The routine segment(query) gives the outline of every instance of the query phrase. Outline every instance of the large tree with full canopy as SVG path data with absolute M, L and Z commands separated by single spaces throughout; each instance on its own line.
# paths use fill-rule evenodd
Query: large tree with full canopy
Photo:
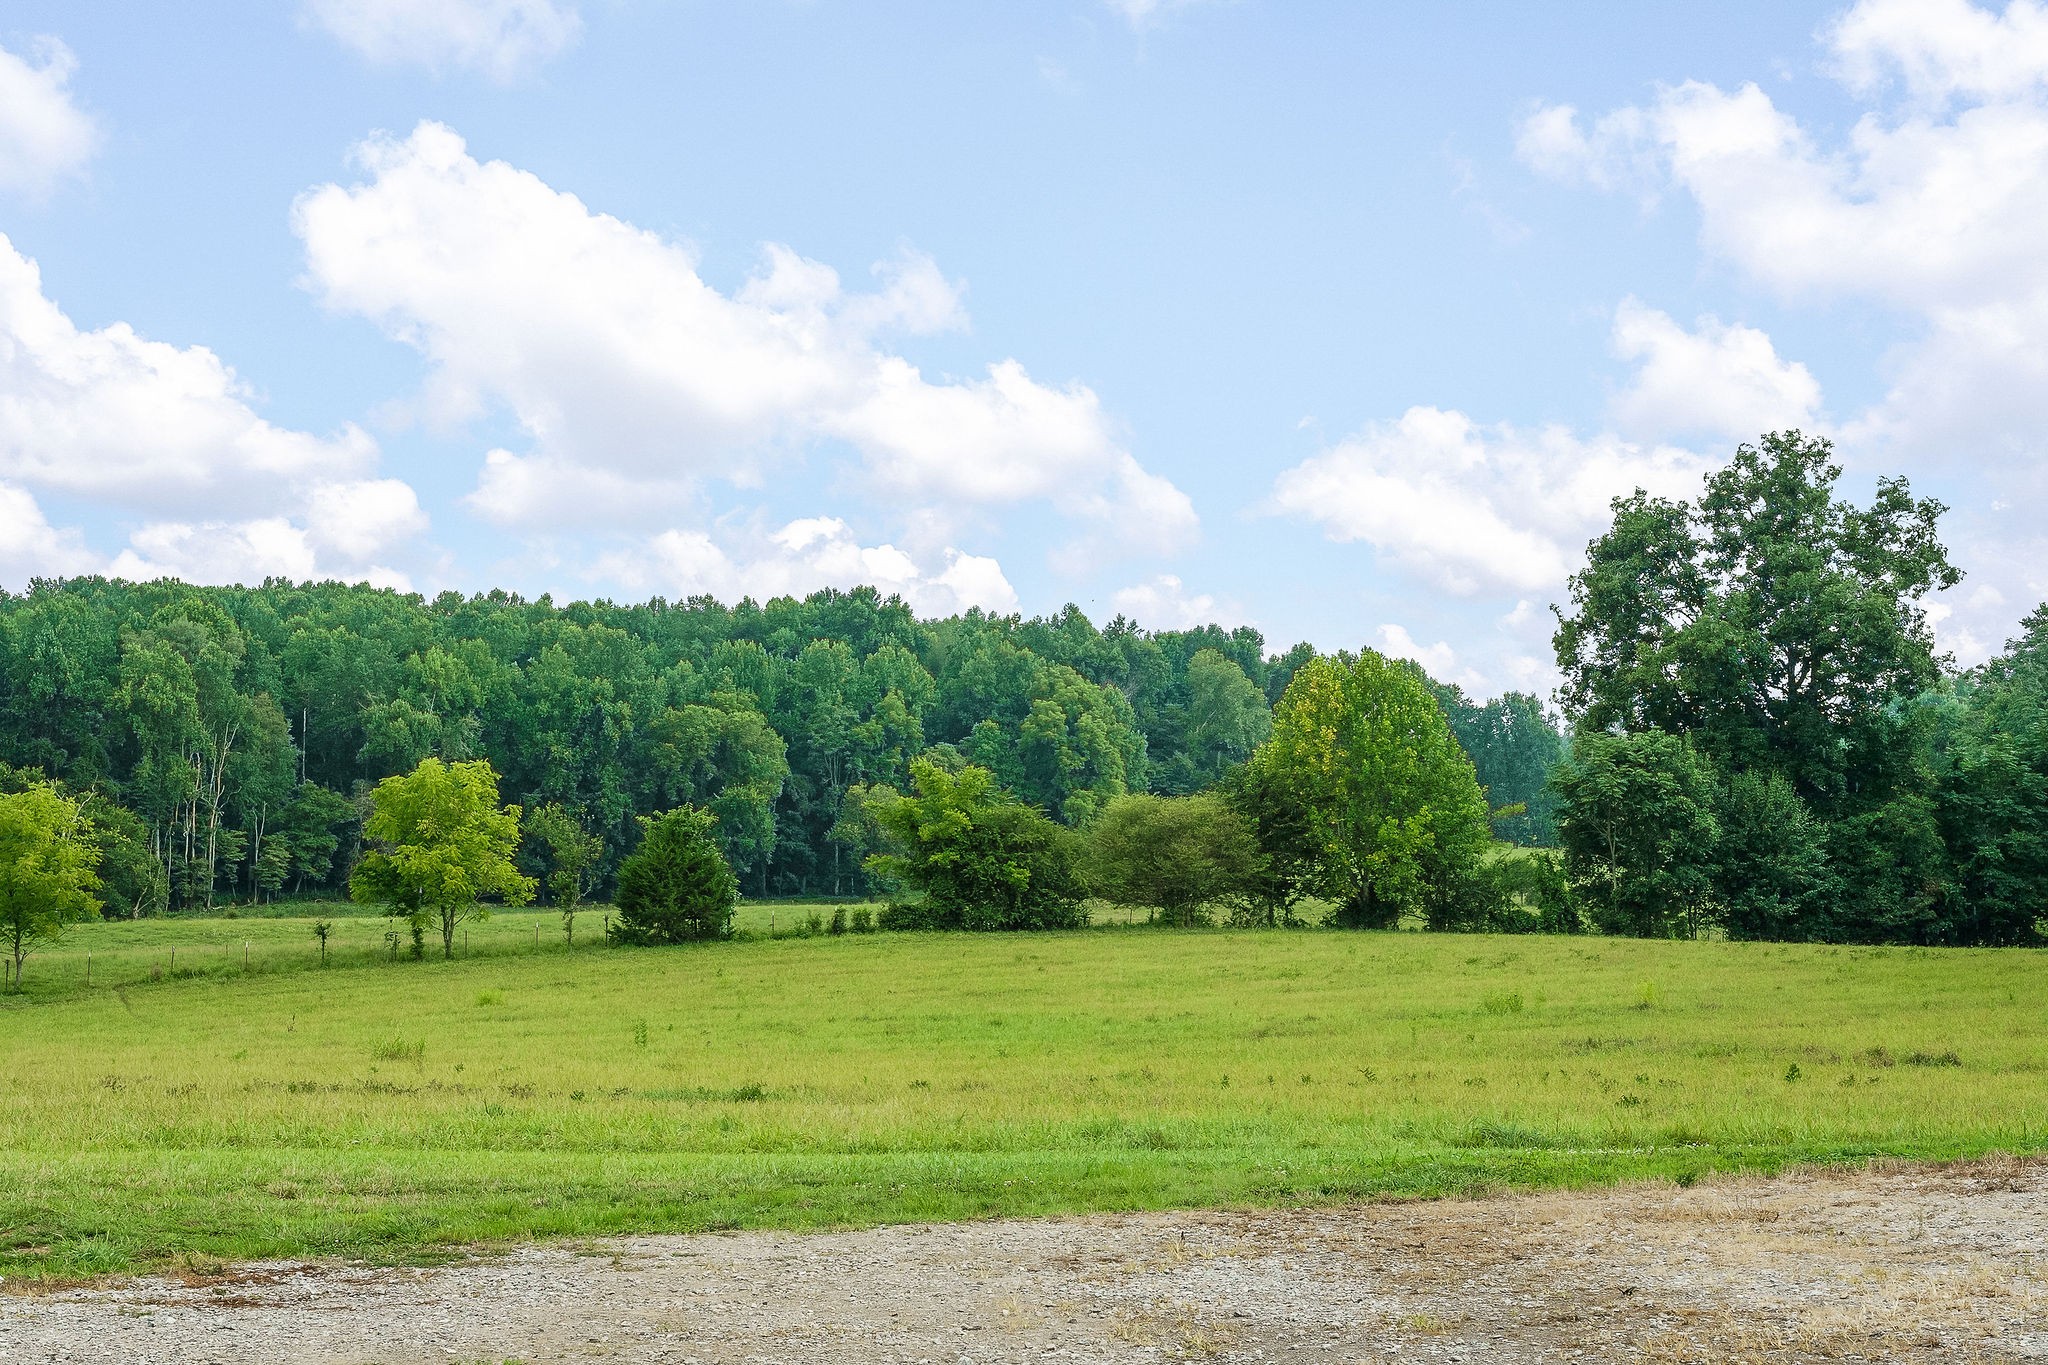
M 1571 580 L 1571 612 L 1562 615 L 1554 643 L 1565 680 L 1561 695 L 1582 733 L 1658 729 L 1684 735 L 1721 769 L 1781 772 L 1816 812 L 1829 817 L 1882 802 L 1897 788 L 1910 761 L 1910 737 L 1886 708 L 1935 684 L 1941 672 L 1923 601 L 1960 580 L 1936 533 L 1942 503 L 1913 497 L 1903 478 L 1881 479 L 1867 507 L 1835 496 L 1841 472 L 1828 441 L 1786 430 L 1741 447 L 1694 503 L 1636 494 L 1613 502 L 1614 524 L 1589 547 L 1587 566 Z

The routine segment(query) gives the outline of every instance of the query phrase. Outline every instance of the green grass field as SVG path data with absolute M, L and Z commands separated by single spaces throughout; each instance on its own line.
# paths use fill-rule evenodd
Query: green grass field
M 376 917 L 339 918 L 324 970 L 306 918 L 179 920 L 89 925 L 29 964 L 26 995 L 0 1001 L 0 1275 L 69 1278 L 190 1256 L 341 1256 L 427 1261 L 468 1243 L 627 1231 L 830 1225 L 1097 1209 L 1316 1202 L 1654 1178 L 1885 1156 L 1943 1158 L 2048 1148 L 2048 954 L 1358 933 L 1121 930 L 1021 936 L 850 935 L 638 950 L 599 947 L 600 908 L 566 952 L 553 914 L 507 914 L 472 928 L 466 959 L 390 962 Z M 742 924 L 760 931 L 808 908 L 751 906 Z

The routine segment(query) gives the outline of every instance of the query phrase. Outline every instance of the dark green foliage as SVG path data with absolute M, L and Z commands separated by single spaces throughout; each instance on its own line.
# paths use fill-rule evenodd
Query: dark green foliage
M 878 873 L 922 895 L 916 902 L 890 905 L 883 918 L 884 928 L 1010 930 L 1074 928 L 1085 923 L 1076 835 L 999 788 L 989 770 L 970 766 L 955 774 L 920 759 L 911 765 L 913 792 L 876 813 L 892 850 L 868 859 Z
M 1257 854 L 1233 912 L 1233 921 L 1269 927 L 1295 923 L 1297 906 L 1315 889 L 1320 870 L 1320 845 L 1308 809 L 1291 786 L 1266 765 L 1249 762 L 1227 773 L 1217 789 L 1249 831 Z
M 107 896 L 121 914 L 338 888 L 359 854 L 362 791 L 427 759 L 491 761 L 508 797 L 528 809 L 560 805 L 603 847 L 583 882 L 588 895 L 607 895 L 642 814 L 690 803 L 718 814 L 716 842 L 754 895 L 889 894 L 864 871 L 879 844 L 855 794 L 905 788 L 911 759 L 989 767 L 1017 796 L 1076 828 L 1123 793 L 1200 791 L 1247 757 L 1271 725 L 1267 707 L 1315 652 L 1305 644 L 1272 658 L 1253 629 L 1146 632 L 1122 617 L 1099 629 L 1074 607 L 1035 620 L 979 613 L 919 622 L 904 604 L 864 588 L 724 606 L 711 600 L 557 604 L 503 593 L 427 598 L 335 583 L 220 588 L 82 578 L 0 595 L 0 762 L 30 767 L 134 813 L 142 834 L 122 833 L 158 870 L 109 855 Z M 1482 767 L 1496 739 L 1483 726 L 1470 731 Z
M 1784 774 L 1739 772 L 1728 779 L 1717 801 L 1718 838 L 1713 869 L 1714 916 L 1731 938 L 1777 940 L 1809 937 L 1816 926 L 1834 919 L 1841 893 L 1827 853 L 1828 830 L 1815 820 Z
M 1146 908 L 1167 923 L 1185 926 L 1208 922 L 1210 908 L 1221 902 L 1241 900 L 1253 892 L 1261 859 L 1251 829 L 1222 796 L 1202 794 L 1184 797 L 1129 795 L 1110 801 L 1086 832 L 1086 880 L 1093 893 L 1116 904 Z
M 1940 672 L 1921 598 L 1958 580 L 1935 531 L 1942 504 L 1913 498 L 1904 479 L 1881 480 L 1871 505 L 1861 509 L 1833 496 L 1840 472 L 1827 442 L 1784 431 L 1740 447 L 1728 466 L 1711 476 L 1697 505 L 1636 494 L 1614 502 L 1614 526 L 1590 547 L 1587 567 L 1571 580 L 1572 609 L 1554 637 L 1565 700 L 1583 733 L 1656 729 L 1691 737 L 1695 750 L 1724 771 L 1781 772 L 1822 819 L 1883 803 L 1910 771 L 1912 737 L 1890 708 L 1936 684 Z
M 1473 759 L 1476 776 L 1495 815 L 1491 821 L 1495 838 L 1522 845 L 1545 846 L 1555 843 L 1555 797 L 1547 782 L 1564 755 L 1564 738 L 1535 695 L 1511 691 L 1486 704 L 1471 702 L 1456 684 L 1430 684 L 1462 749 Z
M 1425 923 L 1431 930 L 1506 933 L 1581 933 L 1587 928 L 1576 896 L 1572 895 L 1560 854 L 1550 849 L 1501 850 L 1499 855 L 1474 867 L 1450 895 L 1436 903 Z
M 729 933 L 738 891 L 735 875 L 714 841 L 716 817 L 709 812 L 686 806 L 640 819 L 644 834 L 640 845 L 620 864 L 617 899 L 619 917 L 612 932 L 621 943 L 668 944 L 725 937 Z
M 1579 736 L 1569 759 L 1553 779 L 1559 799 L 1559 835 L 1567 877 L 1593 923 L 1604 932 L 1645 937 L 1696 936 L 1701 915 L 1711 901 L 1719 830 L 1715 814 L 1712 771 L 1683 737 L 1655 730 L 1636 734 Z

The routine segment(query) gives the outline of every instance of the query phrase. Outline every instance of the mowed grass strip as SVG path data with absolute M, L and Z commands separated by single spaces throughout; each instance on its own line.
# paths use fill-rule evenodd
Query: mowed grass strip
M 1943 1158 L 2048 1147 L 2048 953 L 1311 932 L 1094 931 L 1057 936 L 884 935 L 513 955 L 125 981 L 0 1002 L 0 1273 L 15 1279 L 106 1273 L 194 1253 L 233 1258 L 320 1255 L 428 1261 L 467 1244 L 542 1236 L 760 1226 L 798 1227 L 1084 1210 L 1310 1202 L 1600 1182 L 1883 1156 Z M 32 965 L 67 981 L 70 961 L 131 926 L 99 925 Z

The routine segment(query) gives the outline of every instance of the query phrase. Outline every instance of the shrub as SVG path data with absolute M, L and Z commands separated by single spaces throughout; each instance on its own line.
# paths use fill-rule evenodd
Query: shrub
M 843 906 L 835 908 L 827 927 L 829 933 L 836 936 L 845 934 L 848 930 L 847 912 Z
M 873 913 L 867 907 L 858 907 L 851 913 L 850 928 L 853 933 L 865 933 L 872 932 L 875 926 Z
M 1260 859 L 1252 834 L 1239 814 L 1222 797 L 1208 794 L 1178 798 L 1130 794 L 1110 800 L 1090 828 L 1085 866 L 1091 891 L 1114 903 L 1149 908 L 1174 925 L 1206 923 L 1208 906 L 1222 900 L 1251 895 Z
M 711 836 L 717 819 L 708 812 L 685 806 L 640 819 L 645 833 L 640 845 L 619 868 L 617 902 L 621 918 L 612 932 L 625 943 L 663 944 L 723 937 L 729 933 L 737 895 L 737 881 Z
M 922 758 L 911 765 L 914 794 L 882 807 L 876 815 L 892 851 L 867 859 L 870 870 L 923 894 L 917 903 L 893 903 L 883 915 L 883 928 L 1002 930 L 1073 928 L 1085 924 L 1074 834 L 1000 789 L 988 769 L 967 766 L 955 775 Z

